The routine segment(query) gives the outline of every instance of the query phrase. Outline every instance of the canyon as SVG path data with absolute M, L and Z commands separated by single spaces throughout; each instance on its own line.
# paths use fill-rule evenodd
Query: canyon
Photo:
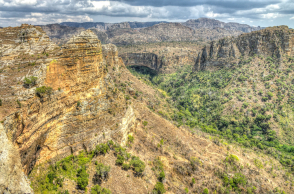
M 0 177 L 0 193 L 55 193 L 59 192 L 78 193 L 90 193 L 92 187 L 97 184 L 95 180 L 97 164 L 110 165 L 109 177 L 98 184 L 109 189 L 114 193 L 146 193 L 155 192 L 157 183 L 162 184 L 166 193 L 201 193 L 207 190 L 217 193 L 232 192 L 279 193 L 292 191 L 291 176 L 279 160 L 268 153 L 273 152 L 270 148 L 265 150 L 253 149 L 224 138 L 213 125 L 204 125 L 201 118 L 191 118 L 192 114 L 196 115 L 204 111 L 207 115 L 214 110 L 204 108 L 198 110 L 199 102 L 206 104 L 201 99 L 216 101 L 217 92 L 213 90 L 203 89 L 199 93 L 193 93 L 193 109 L 181 107 L 191 103 L 184 100 L 183 81 L 189 84 L 206 82 L 202 76 L 207 70 L 212 72 L 220 68 L 234 68 L 233 64 L 241 61 L 241 55 L 245 59 L 258 55 L 287 59 L 286 55 L 293 56 L 293 31 L 283 26 L 265 29 L 245 34 L 234 29 L 230 31 L 239 37 L 228 37 L 206 44 L 186 44 L 194 38 L 195 30 L 177 23 L 164 23 L 140 29 L 146 36 L 158 41 L 183 41 L 187 48 L 176 46 L 167 47 L 163 44 L 157 43 L 149 47 L 142 45 L 135 47 L 118 48 L 113 44 L 102 44 L 94 31 L 80 28 L 77 32 L 70 27 L 60 28 L 63 32 L 62 39 L 69 39 L 64 43 L 54 43 L 45 32 L 48 28 L 24 24 L 19 27 L 0 28 L 0 72 L 1 80 L 0 142 L 6 146 L 0 146 L 0 171 L 4 178 Z M 133 156 L 138 157 L 144 164 L 144 172 L 139 177 L 135 169 L 126 170 L 117 164 L 117 147 L 109 150 L 103 154 L 91 156 L 85 167 L 90 180 L 83 191 L 77 185 L 77 173 L 74 177 L 60 173 L 68 169 L 59 162 L 72 158 L 73 163 L 87 154 L 91 155 L 97 146 L 109 143 L 110 140 L 123 147 Z M 128 66 L 143 66 L 168 76 L 181 76 L 171 78 L 172 82 L 165 91 L 134 75 L 126 68 Z M 141 27 L 145 25 L 138 23 L 125 23 L 109 27 L 113 37 L 121 36 L 119 30 L 125 30 L 129 37 L 138 35 L 129 26 Z M 226 33 L 214 35 L 216 39 L 227 36 L 228 29 L 212 29 Z M 246 181 L 233 187 L 226 180 L 236 181 L 241 180 Z M 181 99 L 176 102 L 176 96 L 169 92 L 175 88 Z M 179 72 L 187 66 L 193 68 L 193 72 Z M 258 62 L 264 65 L 265 61 L 261 60 L 249 66 L 258 69 Z M 132 49 L 144 48 L 144 52 L 127 52 Z M 200 125 L 190 127 L 182 122 L 191 123 L 196 122 Z M 206 37 L 213 30 L 201 29 Z M 49 36 L 59 37 L 58 32 L 53 30 Z M 236 118 L 232 118 L 229 123 L 237 126 Z M 43 187 L 42 183 L 54 186 L 55 190 L 48 187 Z M 57 173 L 50 183 L 51 172 Z M 207 84 L 214 77 L 209 74 Z M 170 77 L 163 77 L 162 81 L 168 81 Z M 59 30 L 59 25 L 49 27 Z M 63 180 L 63 185 L 58 185 L 58 180 Z M 218 77 L 220 82 L 226 78 Z M 233 136 L 239 140 L 238 134 Z M 238 108 L 243 105 L 236 103 Z M 171 29 L 170 34 L 164 34 Z M 181 106 L 174 106 L 179 102 Z

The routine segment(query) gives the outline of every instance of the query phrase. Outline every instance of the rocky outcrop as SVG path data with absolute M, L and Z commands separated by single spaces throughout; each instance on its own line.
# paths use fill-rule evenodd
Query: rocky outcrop
M 117 55 L 117 51 L 115 45 L 102 45 L 95 34 L 92 31 L 88 30 L 82 32 L 77 36 L 72 37 L 67 43 L 60 48 L 40 66 L 38 74 L 33 72 L 27 74 L 37 76 L 39 81 L 37 87 L 44 86 L 52 88 L 51 92 L 40 93 L 36 95 L 32 93 L 29 98 L 26 98 L 28 89 L 24 88 L 19 88 L 19 92 L 15 94 L 21 103 L 21 109 L 5 117 L 3 121 L 4 130 L 11 141 L 19 152 L 24 171 L 27 173 L 37 164 L 41 163 L 50 159 L 54 160 L 71 154 L 76 154 L 82 150 L 91 150 L 99 143 L 112 139 L 119 143 L 123 144 L 126 140 L 127 134 L 133 124 L 135 119 L 135 115 L 132 107 L 126 105 L 124 95 L 120 92 L 114 89 L 114 85 L 109 72 L 113 72 L 112 75 L 119 73 L 119 67 L 123 66 L 123 62 Z M 22 41 L 19 45 L 26 44 L 26 41 Z M 36 87 L 29 90 L 35 91 Z M 30 39 L 26 38 L 24 40 L 30 41 Z M 32 37 L 29 33 L 27 37 Z
M 191 51 L 188 51 L 176 52 L 180 49 L 166 48 L 161 54 L 149 53 L 150 52 L 134 53 L 126 53 L 118 55 L 122 58 L 122 59 L 126 67 L 127 66 L 144 66 L 154 70 L 161 73 L 173 73 L 177 70 L 176 69 L 182 66 L 189 65 L 193 65 L 195 62 L 195 53 Z
M 18 152 L 15 148 L 12 143 L 8 138 L 6 133 L 1 123 L 0 124 L 0 175 L 1 173 L 0 180 L 0 193 L 20 194 L 25 193 L 34 193 L 30 187 L 30 183 L 27 177 L 23 172 L 22 170 L 22 166 L 20 161 L 20 157 Z
M 121 55 L 121 57 L 124 62 L 126 66 L 145 66 L 151 68 L 149 69 L 158 70 L 163 66 L 165 62 L 164 62 L 163 58 L 159 58 L 156 54 L 150 53 L 129 53 L 127 54 Z
M 240 60 L 240 56 L 249 56 L 260 55 L 266 57 L 275 57 L 279 59 L 284 55 L 293 56 L 294 52 L 294 30 L 289 29 L 287 26 L 279 26 L 277 27 L 273 27 L 267 28 L 263 30 L 252 32 L 247 34 L 243 34 L 237 37 L 226 38 L 216 41 L 212 41 L 209 46 L 205 46 L 199 54 L 194 67 L 195 70 L 204 70 L 208 68 L 221 67 L 228 66 L 232 64 L 238 64 Z
M 182 23 L 185 26 L 187 26 L 194 29 L 203 28 L 207 28 L 211 29 L 216 28 L 223 28 L 227 30 L 235 30 L 244 32 L 248 33 L 249 32 L 260 30 L 263 28 L 259 27 L 256 27 L 250 26 L 246 24 L 242 24 L 230 22 L 228 23 L 222 22 L 218 20 L 206 18 L 201 18 L 197 19 L 192 19 Z

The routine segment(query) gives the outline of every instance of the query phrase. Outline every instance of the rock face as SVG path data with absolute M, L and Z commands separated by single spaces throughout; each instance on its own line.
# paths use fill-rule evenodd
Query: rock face
M 86 29 L 82 28 L 78 28 L 66 26 L 61 25 L 57 24 L 50 24 L 48 25 L 40 26 L 46 33 L 51 39 L 52 41 L 57 43 L 58 44 L 63 44 L 67 42 L 70 38 L 71 37 L 80 33 Z
M 144 66 L 157 71 L 157 72 L 164 73 L 174 73 L 176 70 L 176 68 L 186 65 L 193 65 L 195 62 L 195 57 L 196 51 L 195 53 L 191 51 L 191 52 L 184 51 L 179 54 L 174 55 L 174 51 L 175 52 L 180 49 L 167 48 L 163 53 L 159 55 L 154 53 L 147 52 L 137 53 L 125 53 L 120 55 L 126 66 Z
M 158 70 L 163 67 L 164 61 L 163 59 L 158 57 L 156 54 L 150 53 L 130 53 L 128 54 L 121 55 L 121 57 L 125 63 L 126 66 L 134 66 L 132 65 L 141 66 L 145 66 L 151 68 L 149 69 Z
M 246 24 L 242 24 L 230 22 L 228 23 L 222 22 L 214 19 L 204 18 L 200 18 L 198 19 L 192 19 L 187 21 L 182 24 L 185 26 L 187 26 L 194 29 L 203 28 L 207 28 L 211 29 L 216 28 L 223 28 L 229 30 L 234 30 L 246 32 L 246 33 L 259 30 L 263 29 L 260 27 L 256 27 L 250 26 Z
M 261 55 L 265 57 L 275 57 L 280 58 L 284 55 L 292 56 L 294 53 L 294 30 L 289 29 L 287 26 L 281 26 L 277 27 L 272 27 L 257 31 L 246 34 L 241 35 L 237 37 L 226 38 L 216 41 L 212 41 L 209 46 L 205 46 L 199 54 L 194 67 L 195 70 L 204 70 L 208 68 L 220 67 L 224 67 L 226 65 L 238 64 L 241 56 L 246 56 Z
M 10 194 L 18 193 L 16 194 L 25 193 L 33 193 L 32 189 L 30 187 L 30 183 L 27 177 L 23 172 L 22 170 L 22 166 L 20 162 L 20 157 L 18 152 L 15 148 L 12 143 L 8 138 L 2 124 L 0 124 L 0 145 L 1 143 L 0 150 L 0 175 L 1 173 L 0 180 L 0 193 L 12 193 Z
M 123 62 L 117 55 L 117 51 L 115 45 L 102 45 L 95 34 L 92 31 L 88 30 L 82 32 L 77 36 L 72 37 L 66 44 L 59 49 L 40 66 L 40 72 L 38 75 L 38 86 L 44 86 L 53 88 L 51 93 L 41 93 L 38 95 L 33 95 L 25 101 L 21 101 L 21 109 L 5 117 L 3 123 L 5 132 L 20 154 L 21 162 L 26 173 L 28 173 L 35 165 L 51 159 L 52 160 L 72 154 L 76 154 L 81 150 L 92 150 L 94 145 L 112 138 L 123 145 L 126 140 L 126 134 L 131 128 L 135 119 L 135 115 L 132 107 L 126 105 L 124 95 L 114 89 L 114 84 L 108 72 L 113 71 L 112 75 L 118 73 L 119 67 L 123 66 Z M 24 88 L 20 88 L 17 98 L 22 99 L 27 95 Z M 20 32 L 26 31 L 27 28 L 23 26 Z M 29 41 L 34 38 L 25 38 Z M 25 41 L 19 45 L 26 44 Z M 27 37 L 32 37 L 29 33 Z

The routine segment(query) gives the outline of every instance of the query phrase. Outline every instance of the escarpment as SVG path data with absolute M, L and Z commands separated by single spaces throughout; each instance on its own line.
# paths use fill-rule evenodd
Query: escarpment
M 176 69 L 182 66 L 187 65 L 193 65 L 195 62 L 195 58 L 193 54 L 197 54 L 196 53 L 195 51 L 178 51 L 182 49 L 174 48 L 168 48 L 160 54 L 157 54 L 148 52 L 136 53 L 128 53 L 120 54 L 120 56 L 126 66 L 144 66 L 154 70 L 158 72 L 165 73 L 172 73 L 176 71 Z
M 285 56 L 292 56 L 294 53 L 294 30 L 290 29 L 286 26 L 279 26 L 277 27 L 271 27 L 261 30 L 252 32 L 247 34 L 243 34 L 237 37 L 225 38 L 221 39 L 217 41 L 212 41 L 209 45 L 204 47 L 198 55 L 194 68 L 196 70 L 204 70 L 208 68 L 230 66 L 234 64 L 238 64 L 244 56 L 248 57 L 258 55 L 265 57 L 275 57 L 281 60 Z
M 77 36 L 72 37 L 67 43 L 60 48 L 56 47 L 52 53 L 46 59 L 40 60 L 35 60 L 37 64 L 32 71 L 25 72 L 25 77 L 36 76 L 38 79 L 37 84 L 29 88 L 21 86 L 16 86 L 19 91 L 14 93 L 11 98 L 18 102 L 20 106 L 19 109 L 3 118 L 3 123 L 4 129 L 9 139 L 19 151 L 22 164 L 25 172 L 28 173 L 37 164 L 41 163 L 50 159 L 54 159 L 76 153 L 82 150 L 91 150 L 99 143 L 112 139 L 119 143 L 123 144 L 126 140 L 126 134 L 132 127 L 135 117 L 133 108 L 126 103 L 124 95 L 115 89 L 111 75 L 115 76 L 119 72 L 119 68 L 124 66 L 122 60 L 118 58 L 115 45 L 102 45 L 95 34 L 92 31 L 88 30 L 82 32 Z M 33 32 L 43 34 L 39 27 L 23 26 L 22 29 L 14 29 L 20 31 L 20 33 L 32 30 Z M 19 43 L 18 47 L 25 46 L 27 38 L 26 37 Z M 3 102 L 9 101 L 9 96 L 7 93 L 7 99 L 3 97 Z M 6 42 L 11 41 L 3 38 L 2 41 Z M 2 67 L 10 65 L 2 63 Z M 2 59 L 11 56 L 7 54 Z M 11 48 L 11 53 L 16 49 Z M 20 80 L 25 79 L 21 75 Z M 7 68 L 3 70 L 10 72 Z M 9 52 L 4 50 L 4 54 Z

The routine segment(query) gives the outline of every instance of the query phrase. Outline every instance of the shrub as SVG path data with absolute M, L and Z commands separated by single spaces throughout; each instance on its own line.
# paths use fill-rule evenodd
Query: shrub
M 101 163 L 99 163 L 96 168 L 96 172 L 98 177 L 99 177 L 103 180 L 107 179 L 110 171 L 110 166 L 104 165 Z
M 185 193 L 189 193 L 189 191 L 187 187 L 185 189 Z
M 2 99 L 0 99 L 0 106 L 2 106 Z
M 84 167 L 80 168 L 77 172 L 77 184 L 80 189 L 85 190 L 89 180 L 88 179 L 89 175 L 86 171 L 86 169 L 87 168 Z
M 192 184 L 195 184 L 196 183 L 195 178 L 192 178 Z
M 25 76 L 24 83 L 27 87 L 30 87 L 36 85 L 37 79 L 37 77 L 31 76 L 29 77 L 28 78 L 26 77 Z
M 94 151 L 95 155 L 104 154 L 106 154 L 110 149 L 108 145 L 109 144 L 105 144 L 101 143 L 102 144 L 97 145 Z
M 262 97 L 262 101 L 266 102 L 268 99 L 268 97 Z
M 230 154 L 232 155 L 227 156 L 225 160 L 225 161 L 230 163 L 231 164 L 236 164 L 239 160 L 239 158 L 235 155 Z
M 92 187 L 91 190 L 91 194 L 111 194 L 111 191 L 108 189 L 100 187 L 102 186 L 96 185 Z
M 244 102 L 242 106 L 243 108 L 247 108 L 249 105 L 249 103 L 245 102 Z
M 145 126 L 147 126 L 148 122 L 147 121 L 143 121 L 142 124 Z
M 192 170 L 194 171 L 199 167 L 197 166 L 202 165 L 201 161 L 197 158 L 196 157 L 192 157 L 191 159 L 190 157 L 190 163 L 192 167 Z
M 130 164 L 126 163 L 125 162 L 122 166 L 122 167 L 124 170 L 128 170 L 130 168 Z
M 128 135 L 128 141 L 129 143 L 133 143 L 134 139 L 135 138 L 131 135 Z
M 17 103 L 21 109 L 22 105 L 21 102 L 17 99 Z
M 68 190 L 67 190 L 63 192 L 60 191 L 58 194 L 69 194 Z
M 138 158 L 140 157 L 133 156 L 131 162 L 130 160 L 130 164 L 134 169 L 135 173 L 138 175 L 142 175 L 143 171 L 144 173 L 145 167 L 145 163 Z
M 263 166 L 262 162 L 258 159 L 254 159 L 254 163 L 258 169 L 259 169 L 263 168 Z
M 124 163 L 125 159 L 124 157 L 118 154 L 117 157 L 116 164 L 118 165 L 122 165 Z
M 203 194 L 208 194 L 209 192 L 209 191 L 206 187 L 203 191 Z
M 155 194 L 162 194 L 166 192 L 165 188 L 164 187 L 163 183 L 159 182 L 157 182 L 154 188 L 152 193 Z
M 164 171 L 161 171 L 159 175 L 158 180 L 162 182 L 165 178 L 165 174 Z
M 51 94 L 53 89 L 50 87 L 43 86 L 41 87 L 36 88 L 36 94 L 40 97 L 44 97 L 42 96 L 46 94 L 49 95 Z
M 269 92 L 267 92 L 267 95 L 270 100 L 273 96 L 273 93 Z

